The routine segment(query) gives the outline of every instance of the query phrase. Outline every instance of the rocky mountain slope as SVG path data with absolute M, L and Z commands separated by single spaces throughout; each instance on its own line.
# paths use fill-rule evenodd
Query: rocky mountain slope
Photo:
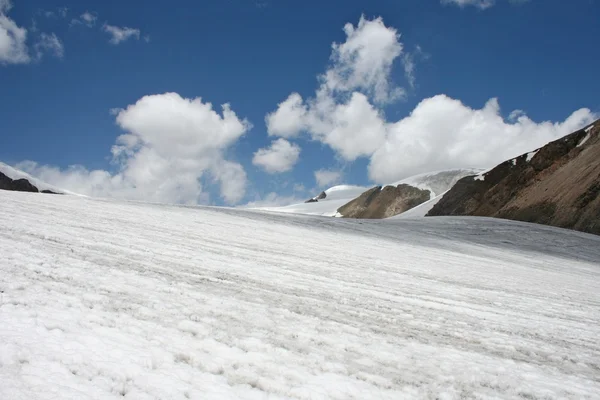
M 376 219 L 392 217 L 403 213 L 427 202 L 431 201 L 451 188 L 459 180 L 463 177 L 481 171 L 476 169 L 458 169 L 454 170 L 439 171 L 417 175 L 386 186 L 378 186 L 370 189 L 338 209 L 339 215 L 348 218 L 361 218 Z
M 379 186 L 372 188 L 338 209 L 338 211 L 344 218 L 365 218 L 378 219 L 385 218 L 400 214 L 429 200 L 431 195 L 430 190 L 424 190 L 405 184 L 401 184 L 395 187 L 391 186 L 383 187 Z
M 537 150 L 507 161 L 484 173 L 459 180 L 429 212 L 427 216 L 486 216 L 532 222 L 573 229 L 591 233 L 600 234 L 600 120 L 591 125 L 552 142 Z

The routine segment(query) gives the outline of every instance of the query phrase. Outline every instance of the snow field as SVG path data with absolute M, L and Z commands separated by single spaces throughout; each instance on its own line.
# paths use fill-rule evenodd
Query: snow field
M 539 398 L 597 398 L 600 391 L 600 238 L 559 229 L 486 219 L 430 218 L 417 220 L 357 221 L 212 208 L 194 208 L 105 201 L 69 196 L 48 196 L 0 191 L 0 399 L 119 399 L 258 399 Z

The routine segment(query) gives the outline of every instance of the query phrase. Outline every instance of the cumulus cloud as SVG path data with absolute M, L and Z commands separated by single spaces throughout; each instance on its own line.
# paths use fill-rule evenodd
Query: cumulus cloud
M 382 108 L 398 89 L 391 83 L 390 73 L 393 61 L 399 57 L 410 86 L 414 86 L 414 56 L 427 57 L 417 45 L 414 55 L 404 52 L 396 30 L 385 26 L 380 18 L 370 21 L 362 17 L 357 27 L 346 25 L 345 30 L 347 37 L 346 43 L 333 45 L 332 64 L 320 78 L 321 83 L 314 97 L 305 100 L 297 93 L 293 93 L 265 118 L 270 136 L 297 137 L 307 132 L 311 139 L 330 146 L 342 160 L 351 162 L 359 158 L 369 158 L 369 178 L 381 184 L 396 181 L 411 175 L 435 170 L 474 167 L 488 167 L 541 146 L 594 120 L 597 116 L 588 109 L 578 110 L 563 122 L 534 122 L 521 110 L 513 111 L 506 120 L 502 117 L 497 99 L 491 99 L 482 109 L 473 109 L 445 95 L 424 99 L 407 117 L 397 121 L 388 121 Z
M 314 172 L 315 179 L 316 183 L 319 188 L 331 186 L 340 183 L 342 176 L 341 171 L 321 169 Z
M 482 109 L 473 109 L 443 94 L 423 100 L 408 117 L 386 125 L 386 138 L 382 146 L 375 151 L 371 157 L 368 169 L 370 178 L 374 181 L 382 183 L 398 180 L 408 176 L 427 171 L 466 167 L 488 167 L 540 147 L 553 140 L 570 133 L 594 121 L 599 117 L 588 109 L 577 110 L 562 122 L 547 122 L 536 123 L 519 110 L 513 112 L 507 121 L 502 117 L 497 99 L 490 99 Z
M 228 104 L 223 105 L 221 114 L 214 110 L 211 104 L 203 102 L 201 98 L 186 99 L 175 93 L 146 96 L 116 114 L 116 122 L 126 133 L 118 137 L 111 150 L 113 162 L 117 170 L 113 173 L 101 170 L 90 171 L 80 166 L 72 166 L 65 170 L 29 162 L 21 163 L 17 167 L 55 186 L 86 195 L 132 199 L 168 203 L 183 203 L 187 204 L 204 203 L 208 202 L 208 195 L 203 189 L 201 180 L 212 178 L 213 182 L 220 184 L 222 198 L 228 203 L 233 204 L 239 202 L 245 194 L 246 176 L 244 169 L 240 164 L 225 159 L 225 151 L 252 127 L 248 121 L 239 119 Z
M 262 168 L 267 172 L 271 174 L 286 172 L 292 169 L 299 159 L 299 155 L 301 150 L 299 146 L 288 141 L 282 138 L 272 141 L 270 147 L 260 149 L 254 153 L 253 164 Z
M 302 97 L 297 93 L 292 93 L 286 100 L 279 104 L 277 109 L 275 112 L 267 114 L 265 121 L 267 125 L 269 136 L 273 135 L 288 138 L 294 137 L 301 133 L 306 127 L 306 121 L 307 109 L 303 102 Z
M 386 103 L 396 99 L 404 94 L 404 90 L 395 86 L 390 82 L 389 78 L 393 62 L 402 53 L 403 47 L 399 40 L 400 36 L 394 28 L 385 26 L 381 17 L 370 21 L 362 15 L 357 26 L 348 23 L 343 27 L 346 34 L 346 42 L 339 44 L 332 44 L 331 65 L 322 78 L 323 84 L 328 91 L 335 92 L 349 92 L 358 90 L 372 96 L 375 102 Z
M 64 58 L 64 46 L 61 40 L 53 33 L 52 34 L 42 33 L 34 46 L 36 59 L 39 60 L 42 58 L 45 53 L 49 53 L 58 58 Z
M 0 64 L 18 64 L 31 62 L 31 60 L 26 42 L 27 38 L 27 29 L 18 26 L 15 22 L 6 15 L 12 7 L 10 0 L 0 0 Z
M 114 45 L 117 45 L 131 38 L 136 38 L 134 39 L 139 40 L 140 36 L 140 30 L 134 28 L 113 26 L 113 25 L 104 24 L 102 29 L 107 33 L 111 35 L 111 39 L 108 42 Z
M 329 145 L 345 159 L 351 161 L 359 157 L 369 155 L 381 145 L 384 135 L 381 112 L 369 101 L 381 105 L 386 104 L 403 95 L 404 90 L 391 83 L 390 74 L 394 60 L 401 56 L 403 47 L 399 40 L 400 36 L 396 30 L 385 26 L 381 18 L 369 20 L 362 16 L 357 26 L 348 23 L 344 28 L 346 39 L 344 43 L 332 45 L 331 63 L 324 74 L 319 77 L 320 85 L 314 97 L 305 102 L 298 93 L 293 93 L 265 118 L 269 135 L 292 137 L 306 131 L 313 139 Z

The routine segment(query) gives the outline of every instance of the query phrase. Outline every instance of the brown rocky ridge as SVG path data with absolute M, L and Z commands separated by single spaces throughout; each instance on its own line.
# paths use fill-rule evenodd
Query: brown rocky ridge
M 600 120 L 584 128 L 552 142 L 537 150 L 504 162 L 482 174 L 463 178 L 456 183 L 430 211 L 426 216 L 480 216 L 495 217 L 543 224 L 572 229 L 596 234 L 600 234 Z

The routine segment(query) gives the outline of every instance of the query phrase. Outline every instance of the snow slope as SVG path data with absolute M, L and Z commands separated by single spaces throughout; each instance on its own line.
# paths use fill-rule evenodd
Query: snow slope
M 280 207 L 262 207 L 257 209 L 265 211 L 311 215 L 327 216 L 331 217 L 336 215 L 338 209 L 352 200 L 359 196 L 369 188 L 359 186 L 345 185 L 339 185 L 325 190 L 327 197 L 312 203 L 303 203 Z
M 483 171 L 482 169 L 470 168 L 468 169 L 459 169 L 436 171 L 421 174 L 409 177 L 391 184 L 390 186 L 397 186 L 401 184 L 405 184 L 424 190 L 428 190 L 431 192 L 430 199 L 433 199 L 446 192 L 453 187 L 457 181 L 466 176 L 472 175 L 476 175 Z
M 0 191 L 0 399 L 316 399 L 453 399 L 478 398 L 597 399 L 600 392 L 600 237 L 542 226 L 482 218 L 436 218 L 372 221 L 295 216 L 235 209 L 164 206 Z

